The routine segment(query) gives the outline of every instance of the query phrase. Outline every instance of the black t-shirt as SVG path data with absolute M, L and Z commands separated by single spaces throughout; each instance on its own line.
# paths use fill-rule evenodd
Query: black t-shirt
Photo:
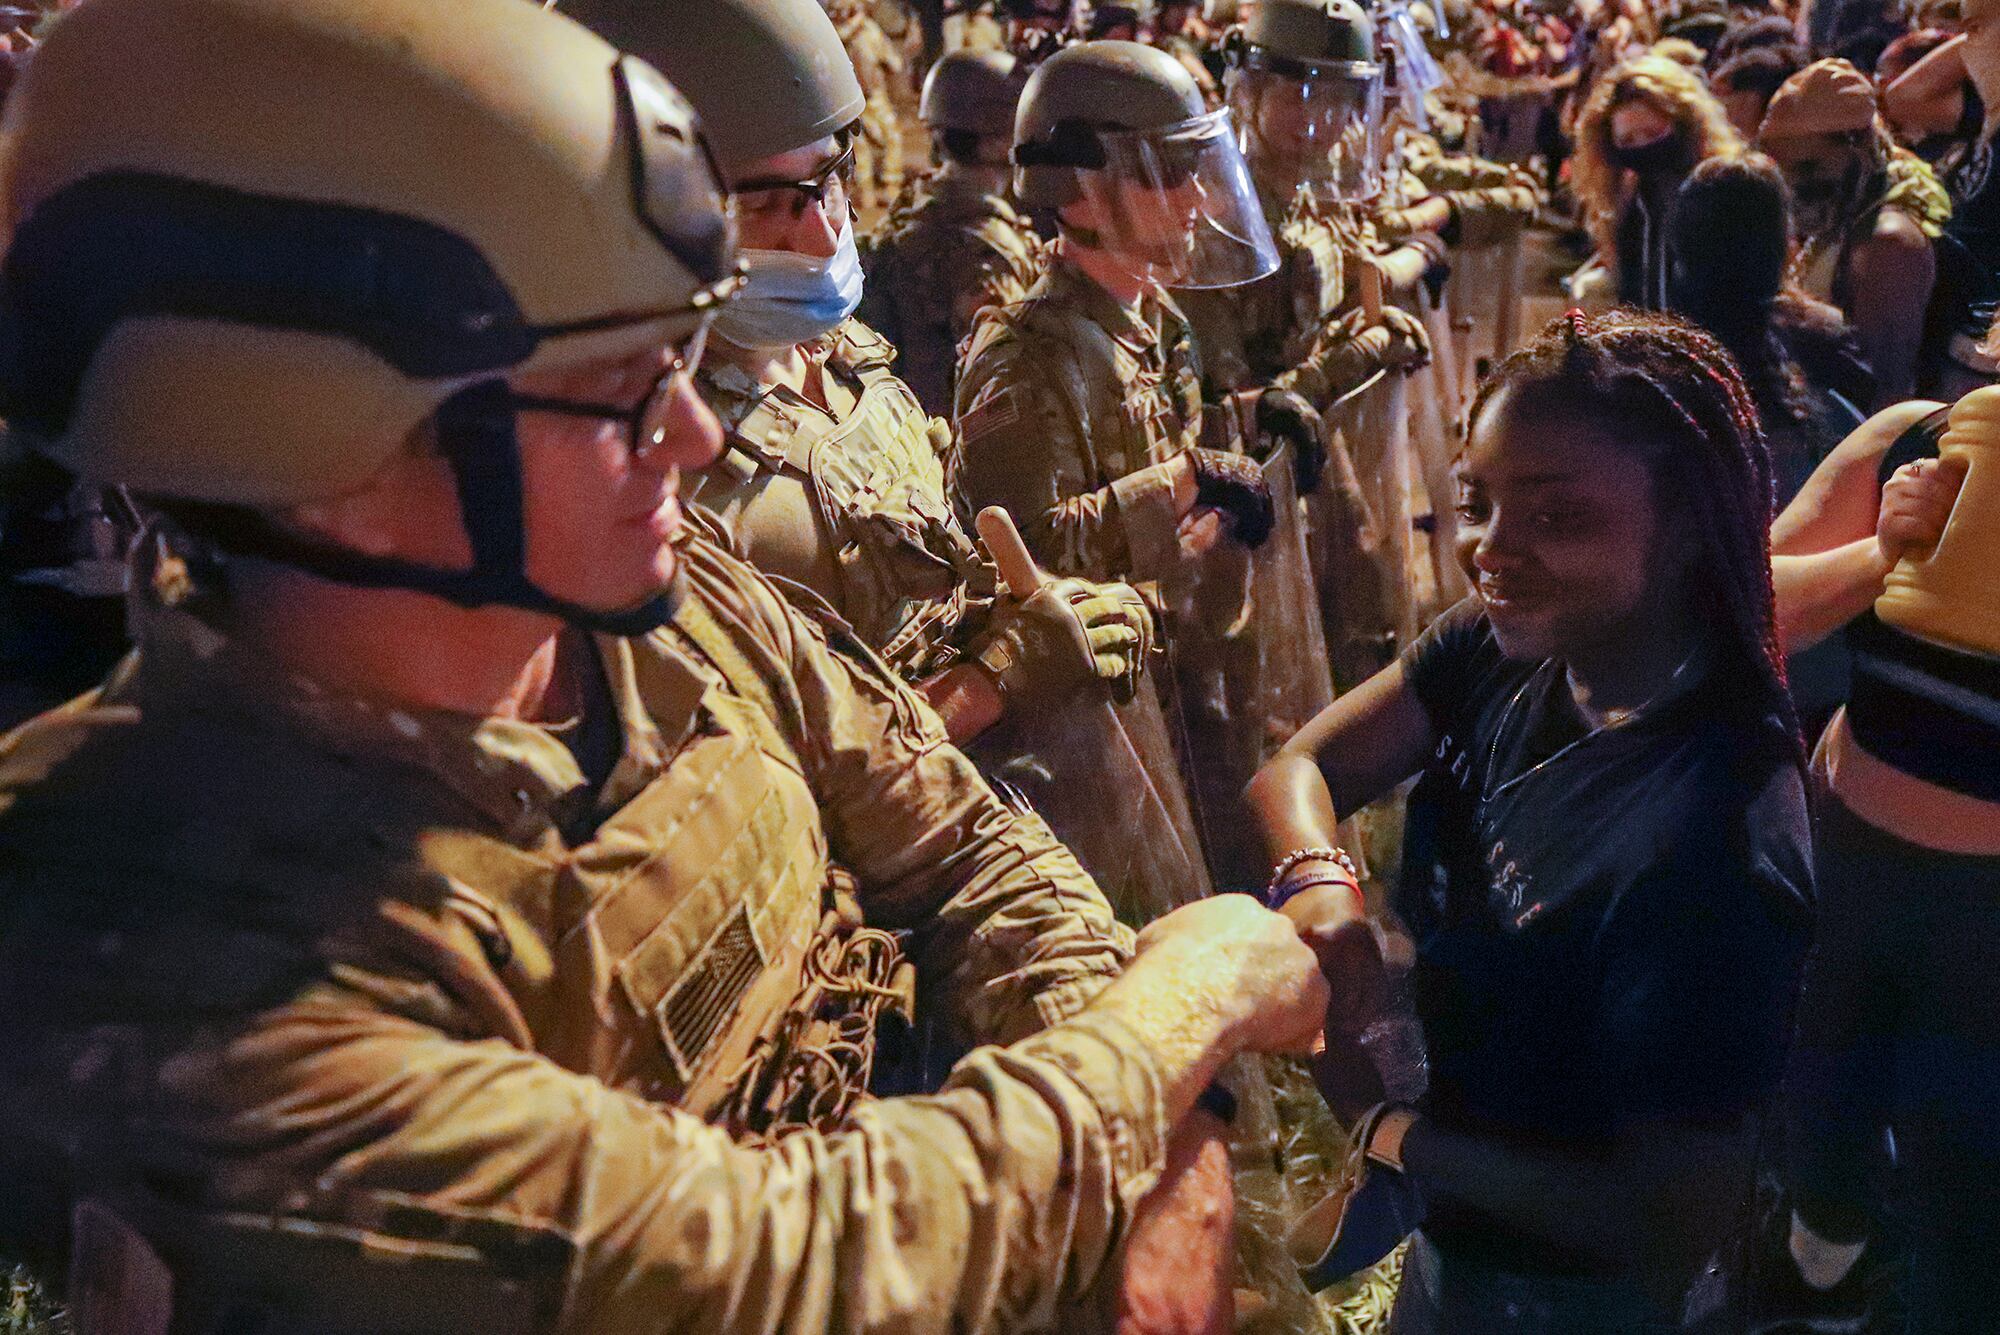
M 1441 740 L 1410 800 L 1397 908 L 1417 946 L 1413 989 L 1431 1064 L 1425 1110 L 1443 1125 L 1556 1146 L 1602 1148 L 1623 1127 L 1663 1118 L 1729 1124 L 1766 1102 L 1779 1077 L 1810 921 L 1810 849 L 1802 777 L 1778 719 L 1751 728 L 1718 707 L 1730 686 L 1719 673 L 1617 726 L 1591 731 L 1575 707 L 1560 663 L 1505 660 L 1482 611 L 1470 599 L 1445 614 L 1405 653 L 1405 669 Z M 1425 1227 L 1515 1268 L 1578 1269 L 1551 1248 L 1512 1236 L 1448 1199 L 1434 1203 Z

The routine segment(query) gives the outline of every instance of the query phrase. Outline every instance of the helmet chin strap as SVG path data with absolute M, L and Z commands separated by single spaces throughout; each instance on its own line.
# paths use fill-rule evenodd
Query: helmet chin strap
M 376 557 L 315 543 L 254 520 L 219 536 L 225 549 L 289 565 L 328 580 L 359 587 L 403 589 L 431 595 L 469 609 L 500 605 L 550 615 L 586 631 L 630 638 L 648 633 L 672 619 L 681 598 L 679 581 L 635 607 L 616 611 L 592 609 L 550 595 L 534 584 L 527 575 L 524 500 L 515 411 L 505 383 L 496 379 L 469 386 L 437 409 L 436 438 L 453 471 L 463 522 L 475 557 L 469 570 L 451 571 L 390 558 Z

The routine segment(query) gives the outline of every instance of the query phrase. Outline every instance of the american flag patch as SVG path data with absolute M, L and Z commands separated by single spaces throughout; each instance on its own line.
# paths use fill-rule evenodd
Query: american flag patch
M 1012 427 L 1022 419 L 1017 393 L 1010 389 L 1002 389 L 983 396 L 961 416 L 959 423 L 961 438 L 967 439 Z

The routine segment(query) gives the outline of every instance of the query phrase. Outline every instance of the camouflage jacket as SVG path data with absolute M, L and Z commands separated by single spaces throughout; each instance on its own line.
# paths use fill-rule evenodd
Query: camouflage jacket
M 1154 467 L 1202 441 L 1201 371 L 1187 321 L 1171 300 L 1151 295 L 1130 311 L 1074 266 L 1053 255 L 1049 266 L 1022 303 L 984 310 L 977 319 L 957 389 L 958 452 L 949 473 L 962 515 L 996 503 L 1009 510 L 1038 561 L 1050 569 L 1096 579 L 1158 580 L 1179 563 L 1172 485 Z
M 153 607 L 139 624 L 140 652 L 104 687 L 0 742 L 0 1113 L 13 1136 L 60 1148 L 91 1195 L 114 1198 L 174 1269 L 177 1306 L 275 1330 L 533 1332 L 944 1332 L 1034 1329 L 1100 1273 L 1164 1155 L 1159 1067 L 1122 1026 L 1083 1007 L 1127 958 L 1130 936 L 1041 820 L 1006 807 L 944 737 L 936 716 L 852 643 L 838 652 L 748 567 L 692 536 L 681 545 L 683 600 L 672 623 L 643 639 L 596 641 L 606 708 L 623 743 L 615 770 L 594 790 L 554 729 L 353 697 L 282 667 L 190 611 Z M 761 1016 L 799 990 L 832 859 L 851 870 L 869 923 L 907 932 L 929 1004 L 981 1041 L 935 1095 L 864 1102 L 843 1125 L 762 1144 L 737 1141 L 691 1109 L 705 1070 L 742 1056 Z
M 1004 197 L 982 190 L 964 173 L 949 165 L 909 188 L 885 223 L 864 242 L 863 262 L 868 274 L 861 316 L 896 345 L 902 375 L 928 413 L 948 417 L 958 349 L 970 330 L 974 314 L 985 306 L 1010 304 L 1024 299 L 1039 270 L 1042 244 L 1030 224 Z

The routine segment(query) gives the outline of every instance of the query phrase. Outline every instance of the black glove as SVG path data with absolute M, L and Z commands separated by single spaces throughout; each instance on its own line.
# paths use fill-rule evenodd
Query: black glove
M 1276 520 L 1272 498 L 1257 462 L 1247 456 L 1202 447 L 1191 450 L 1196 486 L 1196 506 L 1215 509 L 1229 517 L 1233 539 L 1253 551 L 1266 541 Z
M 1257 398 L 1255 412 L 1255 426 L 1262 436 L 1273 441 L 1289 442 L 1293 446 L 1296 484 L 1299 496 L 1306 496 L 1315 491 L 1324 472 L 1328 459 L 1324 425 L 1320 415 L 1304 397 L 1290 390 L 1267 387 Z

